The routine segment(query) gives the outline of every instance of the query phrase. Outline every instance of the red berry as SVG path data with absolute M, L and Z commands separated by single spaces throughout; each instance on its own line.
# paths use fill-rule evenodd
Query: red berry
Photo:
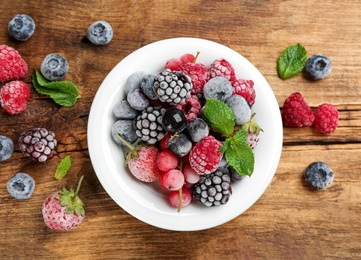
M 167 149 L 162 151 L 158 154 L 157 161 L 157 166 L 159 169 L 160 170 L 165 172 L 176 168 L 178 164 L 178 157 L 171 152 Z
M 251 106 L 254 104 L 256 96 L 256 93 L 254 87 L 254 82 L 251 80 L 242 79 L 238 79 L 232 83 L 233 93 L 233 94 L 237 94 L 241 96 L 246 99 L 250 106 Z
M 155 146 L 142 146 L 137 152 L 137 156 L 130 156 L 128 163 L 128 167 L 131 173 L 138 179 L 145 182 L 152 182 L 158 179 L 160 171 L 157 166 L 157 159 L 159 151 Z
M 180 59 L 182 63 L 193 62 L 194 62 L 195 56 L 193 54 L 187 53 L 183 55 L 182 55 Z
M 282 110 L 282 116 L 285 126 L 294 127 L 304 127 L 312 125 L 315 117 L 311 109 L 306 102 L 302 96 L 299 92 L 295 92 L 288 97 L 285 101 Z
M 185 180 L 187 183 L 194 184 L 198 182 L 200 178 L 200 176 L 195 170 L 194 171 L 190 165 L 186 165 L 183 170 L 183 175 L 184 173 Z
M 205 65 L 200 63 L 187 62 L 185 63 L 181 63 L 177 69 L 178 71 L 182 71 L 183 72 L 191 78 L 192 86 L 191 93 L 194 94 L 202 93 L 205 84 L 208 79 L 208 73 L 207 69 Z
M 329 134 L 327 133 L 331 133 L 335 131 L 338 125 L 339 117 L 337 108 L 333 105 L 331 104 L 325 103 L 319 106 L 318 106 L 314 113 L 315 117 L 313 124 L 313 125 L 319 132 Z
M 27 101 L 30 97 L 30 90 L 28 86 L 25 82 L 21 81 L 11 81 L 6 84 L 1 88 L 0 93 L 0 101 L 1 105 L 8 113 L 12 115 L 14 114 L 18 114 L 22 112 L 26 109 L 26 103 Z
M 190 166 L 200 175 L 204 174 L 208 174 L 216 170 L 223 155 L 219 150 L 221 148 L 222 144 L 211 135 L 206 137 L 205 137 L 199 142 L 194 146 L 190 152 L 189 159 Z
M 23 78 L 27 73 L 28 69 L 28 67 L 26 63 L 22 58 L 18 52 L 18 51 L 11 47 L 6 45 L 0 45 L 0 82 L 8 81 L 11 80 L 15 80 Z
M 177 70 L 178 66 L 182 63 L 180 59 L 174 58 L 172 58 L 167 61 L 166 62 L 165 66 L 163 67 L 166 69 L 171 69 L 169 70 L 173 71 Z
M 161 150 L 166 150 L 168 147 L 168 143 L 170 139 L 172 136 L 172 134 L 168 133 L 159 141 L 159 143 Z
M 163 176 L 163 177 L 162 181 L 164 186 L 169 190 L 178 190 L 183 187 L 184 182 L 185 182 L 183 173 L 180 171 L 176 169 L 174 169 L 167 171 Z
M 190 191 L 186 188 L 184 186 L 181 190 L 173 191 L 170 192 L 169 197 L 170 204 L 174 207 L 178 208 L 182 208 L 190 204 L 190 203 L 192 199 L 192 195 Z M 183 194 L 181 195 L 182 199 L 182 201 L 180 204 L 180 194 Z
M 234 68 L 232 66 L 227 60 L 223 59 L 217 59 L 210 65 L 209 72 L 209 78 L 213 78 L 218 76 L 222 76 L 226 78 L 232 83 L 235 81 L 236 81 L 236 77 Z
M 201 109 L 201 105 L 197 96 L 195 95 L 191 95 L 191 96 L 185 99 L 185 103 L 180 104 L 180 103 L 175 105 L 174 107 L 180 109 L 186 116 L 186 120 L 189 121 L 196 118 L 200 115 Z

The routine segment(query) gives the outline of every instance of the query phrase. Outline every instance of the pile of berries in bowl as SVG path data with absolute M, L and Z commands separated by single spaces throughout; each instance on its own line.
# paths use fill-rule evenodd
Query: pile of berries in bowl
M 236 52 L 222 45 L 201 39 L 185 38 L 176 38 L 153 43 L 134 52 L 121 61 L 104 80 L 96 95 L 92 105 L 88 126 L 88 136 L 89 150 L 93 166 L 100 181 L 107 192 L 119 205 L 129 213 L 148 224 L 171 230 L 196 230 L 208 228 L 221 224 L 239 215 L 257 201 L 269 184 L 278 165 L 282 144 L 282 124 L 277 102 L 270 87 L 256 68 Z

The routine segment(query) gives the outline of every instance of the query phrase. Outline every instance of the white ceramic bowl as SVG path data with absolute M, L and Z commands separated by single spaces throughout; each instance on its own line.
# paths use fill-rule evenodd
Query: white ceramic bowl
M 144 222 L 160 228 L 179 231 L 191 231 L 211 228 L 227 222 L 240 215 L 254 204 L 268 187 L 276 171 L 282 150 L 283 132 L 281 117 L 277 101 L 269 85 L 262 75 L 251 63 L 238 53 L 227 47 L 211 41 L 194 38 L 173 38 L 152 43 L 137 50 L 129 55 L 117 64 L 104 80 L 97 92 L 91 108 L 88 124 L 88 144 L 91 161 L 98 178 L 105 190 L 117 204 L 130 214 Z M 128 76 L 134 72 L 141 71 L 156 73 L 162 70 L 166 60 L 188 53 L 194 53 L 201 51 L 197 61 L 203 63 L 207 66 L 217 58 L 224 58 L 230 62 L 235 69 L 237 78 L 251 79 L 255 82 L 256 101 L 252 109 L 256 114 L 255 119 L 263 129 L 259 143 L 255 150 L 255 167 L 253 175 L 249 178 L 245 178 L 239 183 L 233 185 L 233 193 L 226 205 L 208 208 L 195 202 L 184 208 L 178 214 L 177 209 L 169 205 L 167 192 L 161 189 L 158 182 L 149 184 L 137 180 L 127 171 L 124 161 L 124 154 L 120 146 L 116 145 L 111 137 L 111 127 L 115 120 L 112 110 L 116 103 L 124 97 L 123 87 Z

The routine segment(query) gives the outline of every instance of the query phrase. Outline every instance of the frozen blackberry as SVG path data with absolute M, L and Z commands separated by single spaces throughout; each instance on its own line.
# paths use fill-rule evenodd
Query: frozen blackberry
M 143 141 L 149 144 L 154 144 L 165 136 L 166 133 L 162 126 L 162 117 L 166 109 L 159 106 L 154 107 L 150 106 L 145 109 L 142 112 L 134 121 L 134 126 L 136 135 Z
M 25 41 L 29 39 L 33 34 L 35 30 L 35 23 L 33 19 L 29 16 L 25 14 L 17 14 L 9 21 L 8 26 L 8 30 L 11 36 L 17 40 L 21 41 Z
M 166 102 L 172 104 L 184 103 L 185 99 L 190 96 L 191 91 L 192 87 L 191 78 L 182 72 L 173 72 L 167 68 L 155 76 L 153 87 L 154 91 L 162 102 Z
M 230 175 L 221 171 L 217 170 L 214 173 L 201 175 L 199 180 L 192 188 L 192 197 L 206 206 L 209 207 L 223 205 L 227 203 L 232 193 L 231 184 L 230 185 L 231 180 Z
M 33 178 L 29 175 L 25 173 L 20 172 L 11 177 L 9 181 L 7 183 L 7 189 L 10 195 L 15 198 L 20 200 L 24 200 L 30 198 L 32 195 L 34 191 L 35 187 L 35 182 Z
M 87 37 L 93 44 L 98 45 L 104 45 L 108 44 L 111 40 L 113 36 L 113 30 L 110 24 L 105 21 L 96 21 L 88 27 L 87 32 Z
M 169 141 L 168 142 L 168 148 L 171 152 L 179 157 L 183 157 L 189 153 L 191 151 L 192 147 L 192 143 L 188 137 L 183 133 L 178 133 L 171 137 Z
M 55 53 L 51 53 L 53 54 L 48 54 L 43 60 L 41 64 L 40 70 L 42 75 L 47 79 L 50 81 L 55 81 L 63 79 L 66 75 L 68 73 L 69 67 L 68 63 L 65 57 L 64 58 L 61 54 Z
M 27 156 L 31 158 L 32 160 L 40 162 L 45 162 L 53 158 L 54 154 L 54 150 L 57 144 L 57 140 L 55 138 L 55 134 L 51 131 L 46 130 L 48 129 L 42 128 L 34 128 L 22 133 L 18 140 L 21 151 Z
M 329 165 L 323 162 L 312 162 L 306 169 L 304 174 L 307 184 L 317 189 L 322 189 L 322 190 L 328 187 L 332 183 L 334 178 L 334 174 L 332 170 Z
M 5 136 L 0 135 L 0 162 L 9 159 L 12 155 L 14 151 L 14 147 L 13 143 L 11 139 Z
M 122 146 L 127 146 L 124 144 L 116 137 L 116 134 L 118 134 L 128 142 L 132 144 L 137 141 L 138 137 L 135 132 L 133 125 L 133 120 L 125 120 L 121 119 L 123 120 L 118 120 L 112 125 L 111 132 L 113 140 L 118 144 Z

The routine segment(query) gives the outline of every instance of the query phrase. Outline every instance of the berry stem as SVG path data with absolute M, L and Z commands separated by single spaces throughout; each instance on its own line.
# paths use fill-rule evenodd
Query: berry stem
M 199 50 L 196 54 L 196 56 L 194 58 L 193 63 L 196 63 L 196 61 L 200 53 Z
M 179 191 L 179 206 L 177 212 L 181 212 L 180 211 L 182 207 L 182 188 L 180 188 Z
M 125 145 L 132 151 L 136 150 L 135 149 L 135 147 L 128 142 L 117 133 L 115 133 L 115 136 Z
M 80 178 L 79 182 L 78 183 L 77 188 L 75 192 L 75 196 L 73 197 L 76 197 L 77 196 L 81 186 L 82 182 L 84 178 L 84 176 L 83 174 Z

